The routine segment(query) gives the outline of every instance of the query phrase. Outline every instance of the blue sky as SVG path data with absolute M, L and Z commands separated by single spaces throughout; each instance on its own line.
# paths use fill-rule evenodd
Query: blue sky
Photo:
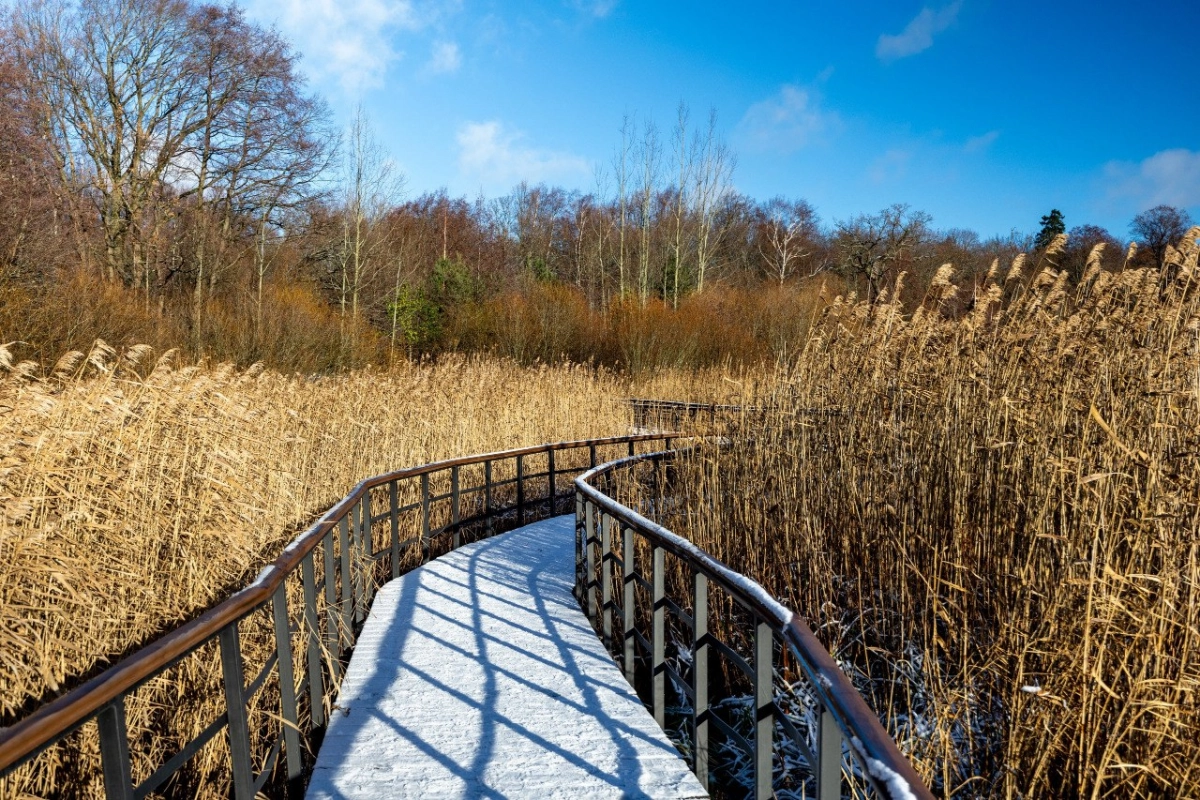
M 303 68 L 343 124 L 361 101 L 382 145 L 406 175 L 409 195 L 444 187 L 457 196 L 503 195 L 522 179 L 594 192 L 597 168 L 611 165 L 624 115 L 654 120 L 666 140 L 681 100 L 699 123 L 715 108 L 720 130 L 738 156 L 734 181 L 739 190 L 761 200 L 778 194 L 809 200 L 826 224 L 902 201 L 932 214 L 937 228 L 969 227 L 985 235 L 1036 231 L 1039 217 L 1054 207 L 1063 210 L 1068 225 L 1099 224 L 1125 239 L 1131 216 L 1159 202 L 1184 207 L 1200 221 L 1200 59 L 1195 55 L 1200 3 L 1047 3 L 959 0 L 948 2 L 767 3 L 643 2 L 628 0 L 534 0 L 530 2 L 386 0 L 248 0 L 250 16 L 279 28 L 304 54 Z

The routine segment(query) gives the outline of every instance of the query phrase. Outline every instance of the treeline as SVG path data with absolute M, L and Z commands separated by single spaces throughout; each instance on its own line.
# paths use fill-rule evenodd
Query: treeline
M 186 349 L 190 354 L 313 372 L 457 349 L 494 350 L 524 361 L 568 358 L 638 369 L 779 357 L 796 346 L 824 298 L 851 293 L 870 299 L 898 290 L 909 308 L 920 304 L 939 266 L 952 262 L 961 292 L 942 312 L 960 313 L 992 266 L 1029 252 L 1078 281 L 1091 259 L 1106 269 L 1164 261 L 1166 249 L 1191 224 L 1185 212 L 1160 205 L 1131 222 L 1134 249 L 1095 225 L 1067 229 L 1061 212 L 1048 213 L 1036 234 L 984 240 L 970 230 L 936 230 L 929 216 L 902 204 L 842 221 L 823 222 L 809 203 L 796 199 L 754 200 L 733 190 L 734 159 L 711 117 L 696 125 L 683 105 L 668 132 L 626 119 L 613 155 L 589 193 L 522 183 L 505 197 L 470 201 L 435 192 L 409 199 L 361 112 L 345 135 L 335 131 L 324 103 L 307 90 L 297 70 L 297 55 L 277 33 L 251 23 L 237 6 L 199 4 L 188 0 L 20 0 L 0 18 L 0 88 L 7 113 L 0 120 L 0 331 L 26 348 L 22 356 L 46 360 L 99 339 Z

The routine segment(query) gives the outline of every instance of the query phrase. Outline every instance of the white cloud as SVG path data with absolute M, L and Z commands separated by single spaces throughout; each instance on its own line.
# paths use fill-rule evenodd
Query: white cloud
M 1200 206 L 1200 152 L 1177 148 L 1159 152 L 1137 163 L 1127 162 L 1111 162 L 1105 166 L 1104 172 L 1109 199 L 1131 201 L 1138 207 L 1138 211 L 1161 204 L 1189 208 Z
M 460 172 L 474 180 L 499 186 L 505 186 L 524 180 L 534 183 L 585 177 L 591 173 L 591 165 L 586 159 L 573 154 L 530 147 L 524 144 L 522 133 L 508 129 L 501 123 L 495 120 L 484 122 L 468 122 L 459 128 L 456 138 L 459 148 L 458 161 Z
M 410 0 L 249 0 L 247 8 L 251 15 L 276 26 L 303 53 L 306 72 L 315 77 L 335 79 L 351 95 L 381 85 L 388 66 L 402 55 L 393 45 L 392 38 L 397 32 L 419 30 L 425 23 Z
M 841 119 L 836 113 L 822 108 L 819 94 L 811 88 L 793 85 L 784 85 L 777 95 L 754 104 L 747 110 L 738 126 L 739 131 L 754 145 L 762 149 L 792 152 L 822 140 L 825 135 L 835 132 L 841 128 Z
M 962 5 L 962 0 L 957 0 L 948 6 L 936 11 L 930 7 L 925 7 L 912 19 L 901 33 L 897 35 L 882 34 L 877 41 L 876 56 L 886 62 L 892 61 L 919 53 L 932 46 L 935 35 L 945 30 L 955 22 Z
M 978 136 L 972 137 L 967 139 L 962 148 L 964 152 L 969 154 L 974 153 L 985 152 L 999 138 L 1000 132 L 997 130 L 993 130 Z
M 448 41 L 435 42 L 431 58 L 425 67 L 425 72 L 432 75 L 437 74 L 447 74 L 456 72 L 461 67 L 461 53 L 457 43 Z

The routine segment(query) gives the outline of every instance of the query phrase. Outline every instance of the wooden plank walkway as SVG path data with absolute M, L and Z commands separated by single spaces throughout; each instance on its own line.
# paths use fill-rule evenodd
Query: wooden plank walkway
M 311 800 L 398 797 L 507 798 L 704 798 L 707 794 L 628 685 L 573 598 L 573 517 L 557 517 L 462 548 L 385 585 L 378 593 L 350 664 L 306 795 Z

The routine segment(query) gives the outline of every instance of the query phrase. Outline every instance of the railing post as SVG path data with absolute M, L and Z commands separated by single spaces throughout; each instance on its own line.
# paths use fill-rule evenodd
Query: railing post
M 221 630 L 219 636 L 220 653 L 227 718 L 227 730 L 230 749 L 233 787 L 235 800 L 254 800 L 254 780 L 249 738 L 248 718 L 244 700 L 244 679 L 237 620 Z
M 623 575 L 623 666 L 626 679 L 632 686 L 635 681 L 636 654 L 635 649 L 635 618 L 636 586 L 634 578 L 635 564 L 634 531 L 630 527 L 622 526 L 623 549 L 622 547 Z
M 326 605 L 326 647 L 331 656 L 331 674 L 335 684 L 340 677 L 341 671 L 340 659 L 342 652 L 340 630 L 338 618 L 337 587 L 338 578 L 334 550 L 334 531 L 332 527 L 322 542 L 324 557 L 324 586 Z
M 356 607 L 356 622 L 360 624 L 365 620 L 372 595 L 373 574 L 373 543 L 370 500 L 370 489 L 366 489 L 358 507 L 358 541 L 360 562 L 358 576 L 359 598 Z
M 549 514 L 554 515 L 554 503 L 556 495 L 556 472 L 555 451 L 552 449 L 548 451 L 548 497 L 550 504 Z
M 400 571 L 399 508 L 398 483 L 395 479 L 389 482 L 389 511 L 391 534 L 391 573 L 393 578 L 399 577 Z
M 773 746 L 774 724 L 773 701 L 773 633 L 767 622 L 759 620 L 756 627 L 754 668 L 755 672 L 755 690 L 756 720 L 754 744 L 755 752 L 755 796 L 757 800 L 767 800 L 773 796 Z
M 815 767 L 817 782 L 817 800 L 838 800 L 841 796 L 841 770 L 842 736 L 832 713 L 821 703 L 818 724 L 817 756 L 818 763 Z
M 652 579 L 652 698 L 654 717 L 660 728 L 665 728 L 665 610 L 665 573 L 663 548 L 654 545 L 652 549 L 653 574 Z
M 133 800 L 134 796 L 124 703 L 124 696 L 120 695 L 97 713 L 103 777 L 106 798 L 113 800 Z
M 594 469 L 597 465 L 597 450 L 595 444 L 589 444 L 589 460 L 590 468 Z
M 584 589 L 587 595 L 587 610 L 588 616 L 592 623 L 596 623 L 598 614 L 595 581 L 596 572 L 594 559 L 595 523 L 596 505 L 589 499 L 586 503 L 585 520 L 584 552 L 585 556 L 586 576 L 584 583 Z
M 420 476 L 421 506 L 421 536 L 422 558 L 423 562 L 428 560 L 429 552 L 430 520 L 430 482 L 429 475 L 426 471 Z
M 310 704 L 310 714 L 313 728 L 321 728 L 324 723 L 324 694 L 319 637 L 319 628 L 316 599 L 314 553 L 310 552 L 302 561 L 302 580 L 304 603 L 304 617 L 307 630 L 306 639 L 307 643 L 306 656 Z
M 524 489 L 524 456 L 519 454 L 516 458 L 516 486 L 517 500 L 518 524 L 522 526 L 525 524 L 525 511 L 524 504 L 525 500 Z
M 300 744 L 294 677 L 294 667 L 290 626 L 287 606 L 286 583 L 281 582 L 275 593 L 272 601 L 278 668 L 283 733 L 285 746 L 288 784 L 296 790 L 302 789 L 303 777 L 303 768 Z
M 584 592 L 583 569 L 583 549 L 581 541 L 583 533 L 584 517 L 584 502 L 582 493 L 576 489 L 575 528 L 574 542 L 575 568 L 575 585 L 573 591 L 577 602 L 582 606 Z
M 341 569 L 341 613 L 342 620 L 341 634 L 347 646 L 353 643 L 353 628 L 355 599 L 350 540 L 348 515 L 343 515 L 338 523 Z
M 460 491 L 460 467 L 456 465 L 451 468 L 452 519 L 453 533 L 453 548 L 456 549 L 461 546 L 461 534 L 459 528 L 461 516 Z
M 492 485 L 493 481 L 492 472 L 492 461 L 488 460 L 484 462 L 485 482 L 485 496 L 484 509 L 487 522 L 487 527 L 489 535 L 493 532 L 493 523 L 492 514 L 493 508 Z
M 628 442 L 628 455 L 632 457 L 635 455 L 635 441 L 631 439 Z
M 693 572 L 693 638 L 692 653 L 693 711 L 693 770 L 705 789 L 709 789 L 709 692 L 708 675 L 709 647 L 707 638 L 708 596 L 708 577 L 701 572 Z
M 603 625 L 603 640 L 607 648 L 612 646 L 612 630 L 613 626 L 612 611 L 612 529 L 614 520 L 609 514 L 603 514 L 601 520 L 601 574 Z

